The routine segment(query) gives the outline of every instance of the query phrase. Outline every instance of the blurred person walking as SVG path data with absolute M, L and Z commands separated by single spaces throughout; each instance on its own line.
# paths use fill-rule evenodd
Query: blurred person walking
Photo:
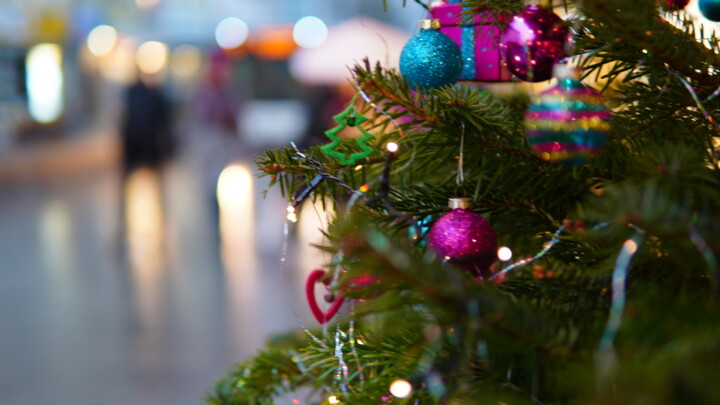
M 171 129 L 172 111 L 170 100 L 157 82 L 148 77 L 139 74 L 137 79 L 125 89 L 123 96 L 123 108 L 120 126 L 122 160 L 120 213 L 118 252 L 123 259 L 130 259 L 129 264 L 134 267 L 142 265 L 162 266 L 164 255 L 164 203 L 163 168 L 174 152 L 175 144 Z M 139 254 L 132 248 L 141 244 L 153 254 Z M 148 236 L 148 225 L 152 225 L 152 233 Z M 139 258 L 143 259 L 146 263 L 138 262 Z
M 135 168 L 142 166 L 159 169 L 166 160 L 171 157 L 174 145 L 171 133 L 171 105 L 162 88 L 155 84 L 140 77 L 127 88 L 124 95 L 124 110 L 121 127 L 123 168 L 123 173 L 125 177 Z

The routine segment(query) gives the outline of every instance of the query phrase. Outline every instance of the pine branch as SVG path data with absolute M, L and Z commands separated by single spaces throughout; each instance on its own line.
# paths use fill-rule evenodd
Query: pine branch
M 709 69 L 720 65 L 720 56 L 666 21 L 657 17 L 657 1 L 651 0 L 638 0 L 631 2 L 620 0 L 586 0 L 581 2 L 580 7 L 583 13 L 588 17 L 602 22 L 605 26 L 605 32 L 614 34 L 621 42 L 629 44 L 639 50 L 643 50 L 666 63 L 673 69 L 703 85 L 715 87 L 720 86 L 720 78 L 712 73 Z

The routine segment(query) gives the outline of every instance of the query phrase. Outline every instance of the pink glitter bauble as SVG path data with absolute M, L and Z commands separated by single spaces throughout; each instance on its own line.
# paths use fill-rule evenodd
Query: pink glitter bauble
M 470 272 L 474 275 L 486 274 L 496 256 L 497 244 L 496 237 L 492 228 L 488 221 L 480 215 L 466 209 L 453 209 L 439 218 L 432 226 L 427 235 L 428 245 L 439 255 L 450 263 Z

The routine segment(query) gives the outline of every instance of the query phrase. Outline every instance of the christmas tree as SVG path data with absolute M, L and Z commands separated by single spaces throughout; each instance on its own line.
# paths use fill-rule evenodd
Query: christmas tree
M 287 394 L 293 403 L 396 404 L 720 404 L 720 387 L 712 383 L 720 370 L 720 312 L 717 301 L 720 242 L 720 176 L 715 138 L 719 134 L 715 111 L 720 107 L 720 43 L 710 25 L 685 12 L 686 0 L 568 0 L 551 5 L 564 18 L 554 18 L 547 2 L 536 7 L 519 0 L 466 0 L 461 3 L 411 3 L 406 6 L 456 7 L 455 23 L 439 28 L 459 43 L 457 47 L 425 41 L 429 49 L 405 48 L 400 72 L 367 62 L 356 65 L 349 80 L 358 95 L 349 102 L 343 124 L 372 134 L 372 139 L 336 141 L 328 148 L 270 150 L 257 159 L 258 169 L 288 196 L 290 221 L 300 214 L 301 201 L 316 199 L 334 207 L 338 214 L 327 230 L 327 245 L 319 246 L 335 258 L 309 280 L 309 295 L 327 285 L 332 305 L 325 309 L 310 299 L 324 328 L 301 330 L 273 339 L 261 353 L 228 371 L 207 396 L 208 405 L 270 404 Z M 720 19 L 720 1 L 700 0 L 700 10 L 708 19 Z M 450 82 L 429 62 L 462 74 L 458 83 Z M 496 54 L 502 59 L 502 72 L 486 60 Z M 547 82 L 543 92 L 522 82 Z M 452 28 L 475 36 L 470 44 Z M 474 47 L 477 41 L 495 41 L 494 46 Z M 486 81 L 507 82 L 488 90 Z M 312 394 L 292 396 L 307 386 Z M 349 310 L 334 315 L 341 302 Z M 459 51 L 463 68 L 453 65 Z M 437 23 L 425 23 L 425 28 L 438 30 Z M 495 73 L 479 72 L 489 66 Z

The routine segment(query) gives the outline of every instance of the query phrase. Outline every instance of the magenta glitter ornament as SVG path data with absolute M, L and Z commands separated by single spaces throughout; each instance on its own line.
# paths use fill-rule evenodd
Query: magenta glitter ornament
M 444 33 L 454 40 L 460 49 L 462 54 L 463 66 L 460 78 L 461 81 L 497 82 L 506 82 L 511 80 L 512 76 L 502 63 L 498 40 L 501 33 L 490 12 L 477 13 L 471 22 L 465 24 L 462 12 L 466 9 L 459 0 L 448 0 L 431 3 L 431 18 L 439 20 L 441 24 L 440 32 Z M 509 22 L 509 15 L 499 17 L 503 23 Z
M 450 263 L 470 272 L 475 276 L 480 275 L 486 275 L 496 256 L 497 244 L 496 237 L 492 228 L 488 221 L 480 215 L 475 213 L 469 209 L 469 199 L 450 199 L 450 205 L 453 209 L 442 216 L 433 224 L 427 235 L 428 246 L 444 259 Z
M 690 0 L 664 0 L 667 6 L 672 9 L 675 10 L 683 9 L 684 8 L 688 5 L 689 1 Z M 663 0 L 658 0 L 662 2 Z
M 529 5 L 521 12 L 514 16 L 502 35 L 500 41 L 500 51 L 503 62 L 510 72 L 522 80 L 530 82 L 538 82 L 551 79 L 554 65 L 559 59 L 566 56 L 564 47 L 568 42 L 568 27 L 564 24 L 563 20 L 552 11 L 536 5 Z

